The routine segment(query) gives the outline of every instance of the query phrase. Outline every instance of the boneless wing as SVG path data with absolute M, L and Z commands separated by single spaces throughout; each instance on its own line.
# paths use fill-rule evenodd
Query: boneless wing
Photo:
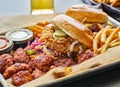
M 19 63 L 28 63 L 30 59 L 30 57 L 28 56 L 23 48 L 19 48 L 14 52 L 13 57 L 14 55 L 14 62 Z
M 45 73 L 40 70 L 36 68 L 32 73 L 33 79 L 35 79 L 40 77 Z
M 2 54 L 0 57 L 0 73 L 4 73 L 4 72 L 7 68 L 13 64 L 13 57 L 9 54 Z
M 32 59 L 31 60 L 29 63 L 29 64 L 34 70 L 36 68 L 44 72 L 48 71 L 49 70 L 51 65 L 53 61 L 53 56 L 49 55 L 40 55 L 36 56 L 36 58 Z
M 32 71 L 32 70 L 28 64 L 22 63 L 16 63 L 12 65 L 6 69 L 3 75 L 6 79 L 10 78 L 12 75 L 20 71 L 26 71 L 26 70 L 30 72 Z
M 32 74 L 28 71 L 19 71 L 19 72 L 13 75 L 11 79 L 12 79 L 12 81 L 13 85 L 18 86 L 19 86 L 32 80 L 33 79 Z

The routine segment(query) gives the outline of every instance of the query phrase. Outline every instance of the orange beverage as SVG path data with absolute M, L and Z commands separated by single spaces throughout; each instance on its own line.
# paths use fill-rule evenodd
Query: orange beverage
M 31 0 L 31 10 L 32 14 L 53 14 L 54 12 L 54 0 Z

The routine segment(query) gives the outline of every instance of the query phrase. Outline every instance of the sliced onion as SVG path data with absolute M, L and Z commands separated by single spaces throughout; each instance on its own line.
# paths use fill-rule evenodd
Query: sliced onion
M 79 41 L 76 41 L 72 42 L 72 44 L 70 46 L 69 50 L 72 51 L 73 51 L 74 47 L 78 42 Z
M 79 54 L 82 53 L 83 50 L 82 45 L 79 45 L 79 47 L 80 51 L 78 52 Z
M 74 41 L 70 46 L 69 50 L 72 51 L 73 51 L 75 45 L 78 44 L 78 41 Z M 79 49 L 80 49 L 78 53 L 81 53 L 83 50 L 82 45 L 79 45 Z

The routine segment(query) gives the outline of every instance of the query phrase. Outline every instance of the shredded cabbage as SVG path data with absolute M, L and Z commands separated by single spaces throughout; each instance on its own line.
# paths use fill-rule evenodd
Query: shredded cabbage
M 50 52 L 45 45 L 47 43 L 43 42 L 40 42 L 38 38 L 34 38 L 36 39 L 30 44 L 30 42 L 28 42 L 28 44 L 26 48 L 25 47 L 26 52 L 30 55 L 35 54 L 45 53 L 46 54 L 50 54 Z M 34 52 L 33 53 L 33 51 L 34 51 Z

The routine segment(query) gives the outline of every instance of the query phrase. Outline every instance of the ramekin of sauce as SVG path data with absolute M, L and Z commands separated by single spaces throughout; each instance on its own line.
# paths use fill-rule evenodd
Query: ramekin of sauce
M 33 37 L 33 32 L 27 29 L 14 29 L 16 30 L 12 30 L 6 33 L 5 36 L 11 38 L 14 43 L 13 51 L 14 50 L 15 50 L 20 47 L 24 48 L 25 47 L 26 47 L 29 40 L 31 42 L 33 40 L 34 36 Z
M 8 38 L 5 36 L 0 36 L 0 54 L 10 52 L 12 50 L 13 46 L 13 41 L 9 38 Z

